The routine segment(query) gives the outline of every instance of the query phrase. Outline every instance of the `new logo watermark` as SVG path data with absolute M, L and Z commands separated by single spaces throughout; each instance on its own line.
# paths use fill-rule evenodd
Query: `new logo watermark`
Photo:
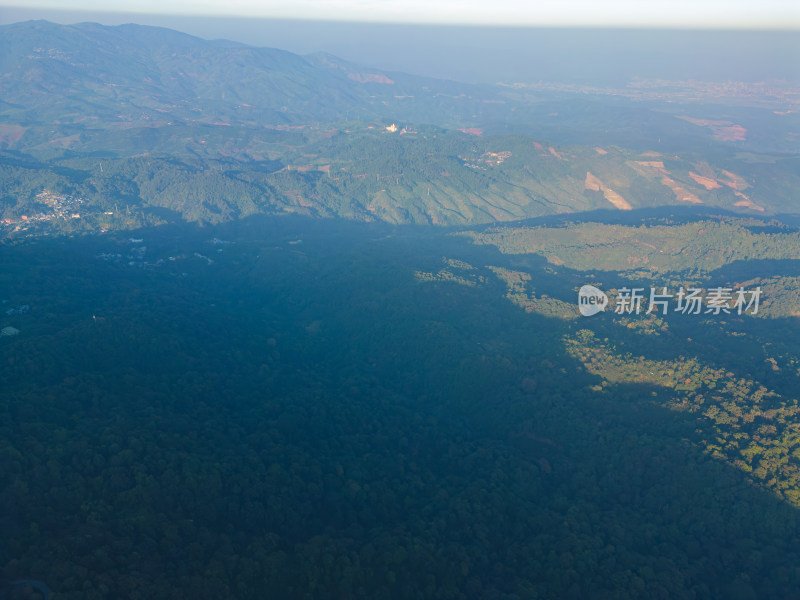
M 604 310 L 608 304 L 608 297 L 603 291 L 592 285 L 584 285 L 579 289 L 578 300 L 579 312 L 584 316 L 592 316 Z
M 669 292 L 667 288 L 650 288 L 648 295 L 645 288 L 632 288 L 622 287 L 617 290 L 613 311 L 617 314 L 666 314 L 671 311 L 683 314 L 710 314 L 714 315 L 727 314 L 757 314 L 761 295 L 761 287 L 751 289 L 719 287 L 706 289 L 680 287 L 676 293 Z M 588 317 L 605 310 L 609 303 L 608 295 L 594 285 L 583 285 L 578 292 L 578 307 L 581 314 Z

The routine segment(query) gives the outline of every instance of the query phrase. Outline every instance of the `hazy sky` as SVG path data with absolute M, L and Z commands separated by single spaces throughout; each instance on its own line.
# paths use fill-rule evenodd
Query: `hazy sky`
M 619 86 L 635 78 L 720 81 L 800 81 L 800 0 L 722 1 L 710 0 L 641 0 L 637 2 L 565 0 L 516 3 L 509 0 L 460 0 L 459 8 L 450 0 L 310 0 L 278 1 L 230 0 L 224 3 L 205 0 L 116 0 L 29 0 L 25 7 L 14 6 L 14 0 L 0 0 L 0 25 L 38 18 L 65 24 L 92 21 L 107 25 L 135 23 L 168 27 L 207 39 L 228 39 L 257 46 L 279 48 L 301 54 L 324 51 L 365 66 L 461 81 L 486 83 L 551 81 Z M 663 13 L 673 14 L 671 20 L 654 18 Z M 728 19 L 700 17 L 709 12 Z
M 408 23 L 586 26 L 630 26 L 711 28 L 763 28 L 800 29 L 800 2 L 795 0 L 461 0 L 127 0 L 29 0 L 23 3 L 29 8 L 99 11 L 113 11 L 203 16 L 208 15 L 251 16 L 298 19 Z M 23 4 L 19 0 L 0 0 L 0 8 Z

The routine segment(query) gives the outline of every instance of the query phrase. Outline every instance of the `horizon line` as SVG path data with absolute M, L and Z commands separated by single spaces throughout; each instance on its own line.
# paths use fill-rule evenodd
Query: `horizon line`
M 283 21 L 297 23 L 346 25 L 413 27 L 438 27 L 476 29 L 543 29 L 673 31 L 684 31 L 779 32 L 800 34 L 800 21 L 795 23 L 777 22 L 746 23 L 730 22 L 711 25 L 707 22 L 653 22 L 649 21 L 635 22 L 596 21 L 570 22 L 559 20 L 551 20 L 520 22 L 497 21 L 493 22 L 465 20 L 458 21 L 430 20 L 398 20 L 375 18 L 361 18 L 351 15 L 344 17 L 308 17 L 289 15 L 274 15 L 215 12 L 192 13 L 184 12 L 154 12 L 131 10 L 119 10 L 76 8 L 51 8 L 39 6 L 27 6 L 0 4 L 0 24 L 12 24 L 35 20 L 51 21 L 55 16 L 20 18 L 16 20 L 4 21 L 2 11 L 6 9 L 21 13 L 59 13 L 64 16 L 84 14 L 112 18 L 181 18 L 206 19 Z M 100 22 L 90 19 L 59 24 L 75 24 L 83 22 Z

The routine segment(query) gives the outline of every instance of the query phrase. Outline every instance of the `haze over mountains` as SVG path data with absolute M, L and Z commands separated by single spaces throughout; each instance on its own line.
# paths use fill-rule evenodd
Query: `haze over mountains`
M 623 86 L 635 78 L 679 80 L 758 82 L 772 80 L 800 81 L 800 44 L 794 31 L 627 29 L 548 28 L 402 24 L 342 22 L 177 15 L 151 15 L 139 13 L 70 11 L 7 7 L 0 11 L 0 25 L 40 18 L 59 23 L 99 22 L 108 25 L 135 23 L 171 28 L 207 39 L 229 39 L 259 47 L 277 47 L 302 55 L 324 51 L 361 65 L 465 82 L 499 83 L 548 81 L 566 83 Z
M 800 129 L 795 91 L 789 83 L 722 83 L 639 81 L 622 88 L 547 84 L 504 86 L 474 85 L 365 68 L 323 53 L 306 56 L 225 41 L 208 41 L 167 29 L 133 25 L 109 27 L 89 23 L 65 26 L 34 20 L 0 28 L 0 136 L 3 212 L 7 231 L 28 232 L 37 223 L 64 228 L 105 229 L 178 219 L 213 223 L 258 213 L 291 213 L 420 224 L 473 224 L 595 209 L 625 210 L 663 205 L 707 205 L 754 214 L 795 212 L 794 191 L 800 187 L 800 164 L 795 150 Z M 44 190 L 81 202 L 86 219 L 65 225 L 40 197 Z

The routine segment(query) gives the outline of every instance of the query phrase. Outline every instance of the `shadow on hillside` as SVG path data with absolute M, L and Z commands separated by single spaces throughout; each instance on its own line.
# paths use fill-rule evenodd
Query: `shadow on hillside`
M 648 385 L 613 385 L 596 392 L 599 380 L 566 352 L 561 339 L 583 325 L 526 313 L 503 297 L 501 287 L 417 282 L 413 272 L 441 267 L 443 255 L 484 266 L 509 257 L 427 229 L 293 218 L 257 219 L 214 227 L 167 227 L 92 238 L 44 241 L 3 251 L 10 269 L 0 277 L 13 302 L 27 293 L 32 309 L 19 337 L 0 339 L 0 363 L 7 367 L 0 423 L 7 423 L 0 483 L 0 525 L 7 534 L 0 550 L 2 576 L 44 580 L 64 598 L 141 593 L 151 598 L 189 597 L 210 590 L 218 597 L 260 598 L 266 584 L 279 597 L 533 597 L 696 597 L 787 598 L 800 581 L 796 510 L 753 484 L 750 476 L 705 454 L 696 416 L 662 408 L 667 391 Z M 148 260 L 108 262 L 97 254 L 123 254 L 145 246 Z

